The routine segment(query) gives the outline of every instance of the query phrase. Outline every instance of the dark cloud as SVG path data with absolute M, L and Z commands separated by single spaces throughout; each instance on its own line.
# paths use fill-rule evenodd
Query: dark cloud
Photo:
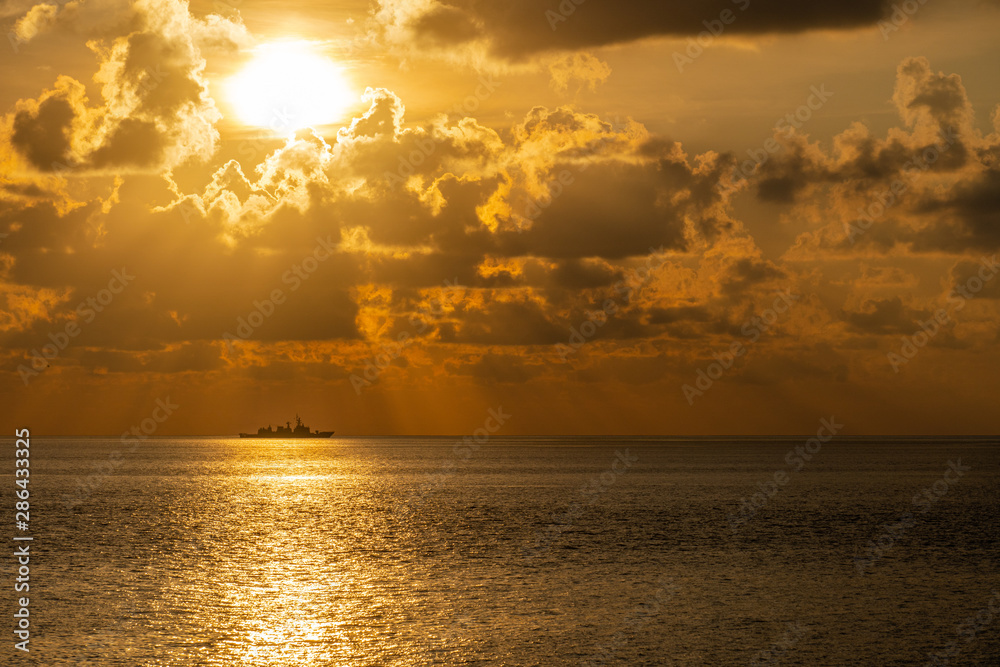
M 881 335 L 892 334 L 910 334 L 919 329 L 919 321 L 930 316 L 928 311 L 913 309 L 905 305 L 899 296 L 887 299 L 868 300 L 858 311 L 845 311 L 842 318 L 859 332 Z
M 744 293 L 754 286 L 786 278 L 786 273 L 772 262 L 746 257 L 737 260 L 728 266 L 721 279 L 721 284 L 723 292 L 731 295 Z
M 650 324 L 674 324 L 680 322 L 705 322 L 710 320 L 711 316 L 707 308 L 700 306 L 676 306 L 667 308 L 654 308 L 650 310 L 648 320 Z
M 847 29 L 873 25 L 887 13 L 888 3 L 878 0 L 851 0 L 841 3 L 803 3 L 786 0 L 710 0 L 706 2 L 631 0 L 615 3 L 600 2 L 515 0 L 501 3 L 484 0 L 455 0 L 428 2 L 409 0 L 382 0 L 375 17 L 390 35 L 402 40 L 416 38 L 421 43 L 446 49 L 473 42 L 483 42 L 494 55 L 511 59 L 521 59 L 538 52 L 557 50 L 575 50 L 657 36 L 694 36 L 706 30 L 705 22 L 718 22 L 726 34 L 738 35 L 795 32 L 818 29 Z
M 71 160 L 71 137 L 77 117 L 77 107 L 83 95 L 82 85 L 64 77 L 57 88 L 42 96 L 37 102 L 24 104 L 14 115 L 10 143 L 39 171 L 58 171 L 66 168 Z
M 605 263 L 582 260 L 567 260 L 559 263 L 551 275 L 553 283 L 559 287 L 571 289 L 584 289 L 598 287 L 605 287 L 610 285 L 621 277 L 620 271 Z
M 984 257 L 978 261 L 961 261 L 951 271 L 951 285 L 948 293 L 956 296 L 961 295 L 963 291 L 967 294 L 974 294 L 974 299 L 988 299 L 995 300 L 1000 299 L 1000 279 L 993 272 L 997 263 L 995 254 L 988 257 Z M 977 292 L 973 289 L 982 286 Z
M 506 233 L 500 239 L 501 248 L 508 254 L 517 255 L 529 254 L 556 258 L 593 257 L 618 258 L 647 254 L 650 247 L 684 248 L 684 206 L 664 203 L 663 193 L 671 190 L 666 176 L 654 166 L 640 166 L 621 163 L 595 166 L 575 175 L 573 184 L 537 216 L 530 228 L 523 231 Z
M 424 13 L 415 18 L 413 25 L 414 32 L 420 39 L 437 44 L 458 44 L 477 38 L 481 33 L 472 16 L 461 8 L 442 4 L 432 6 Z
M 467 303 L 460 303 L 454 316 L 458 323 L 444 322 L 440 328 L 440 338 L 442 342 L 451 343 L 502 345 L 553 345 L 558 342 L 564 342 L 568 335 L 568 330 L 552 320 L 540 303 L 533 301 L 491 301 L 483 307 L 477 307 Z
M 928 194 L 916 207 L 916 211 L 936 220 L 927 231 L 913 238 L 914 248 L 920 250 L 942 249 L 957 252 L 967 249 L 986 251 L 1000 249 L 1000 170 L 992 168 L 983 172 L 975 179 L 958 184 L 948 192 L 942 195 Z M 949 222 L 942 222 L 941 218 L 946 218 Z
M 446 362 L 446 368 L 450 374 L 458 376 L 468 376 L 483 384 L 488 385 L 500 383 L 519 384 L 527 382 L 539 376 L 544 370 L 543 366 L 537 364 L 529 365 L 521 355 L 486 354 L 475 361 L 470 363 L 461 363 L 457 361 Z
M 143 167 L 160 163 L 164 153 L 163 137 L 155 123 L 146 121 L 128 118 L 121 121 L 111 132 L 105 142 L 88 156 L 90 162 L 95 168 L 128 166 Z
M 482 259 L 482 255 L 431 253 L 411 256 L 406 258 L 389 256 L 373 257 L 367 263 L 368 275 L 374 282 L 392 286 L 397 289 L 411 290 L 440 287 L 447 281 L 463 285 L 482 286 L 486 284 L 477 274 L 477 267 Z
M 201 372 L 219 370 L 225 366 L 220 354 L 220 348 L 214 344 L 202 342 L 182 344 L 166 349 L 138 353 L 134 351 L 110 349 L 84 349 L 78 353 L 74 350 L 69 351 L 73 358 L 85 367 L 97 369 L 112 373 L 139 373 L 143 372 L 162 373 Z

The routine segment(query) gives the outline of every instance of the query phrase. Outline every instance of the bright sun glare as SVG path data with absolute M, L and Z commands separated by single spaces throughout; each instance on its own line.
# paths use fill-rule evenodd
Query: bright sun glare
M 340 68 L 331 61 L 318 53 L 307 42 L 282 42 L 257 47 L 255 56 L 245 68 L 229 80 L 227 87 L 228 96 L 241 120 L 247 124 L 265 127 L 282 134 L 306 127 L 337 122 L 356 97 L 347 86 Z

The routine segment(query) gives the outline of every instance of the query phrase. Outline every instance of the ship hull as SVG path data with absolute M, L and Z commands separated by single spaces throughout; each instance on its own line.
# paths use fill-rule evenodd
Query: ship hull
M 241 438 L 277 439 L 291 439 L 330 438 L 334 434 L 333 430 L 328 432 L 324 432 L 305 434 L 277 434 L 263 435 L 244 433 L 239 434 Z

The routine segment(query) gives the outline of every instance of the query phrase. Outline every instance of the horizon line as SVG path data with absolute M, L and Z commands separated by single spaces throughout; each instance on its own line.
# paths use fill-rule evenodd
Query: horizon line
M 787 434 L 595 434 L 591 433 L 577 434 L 570 433 L 556 434 L 535 433 L 535 434 L 490 435 L 490 439 L 533 438 L 662 438 L 689 439 L 728 438 L 786 438 L 815 437 L 815 433 Z M 167 435 L 147 435 L 143 439 L 165 439 L 194 437 L 203 438 L 228 438 L 274 440 L 334 440 L 342 438 L 455 438 L 472 437 L 470 433 L 450 434 L 342 434 L 324 438 L 320 437 L 302 438 L 291 437 L 285 438 L 261 438 L 255 437 L 243 438 L 238 434 L 227 433 L 223 434 L 190 433 Z M 831 439 L 858 438 L 972 438 L 981 439 L 1000 438 L 1000 434 L 890 434 L 868 433 L 866 434 L 838 434 Z M 123 438 L 125 434 L 41 434 L 31 433 L 31 437 L 66 438 Z M 0 437 L 16 439 L 16 435 L 4 435 Z

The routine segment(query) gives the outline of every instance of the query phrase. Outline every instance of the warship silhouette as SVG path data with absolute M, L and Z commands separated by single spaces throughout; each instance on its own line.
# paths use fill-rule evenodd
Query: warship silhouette
M 299 416 L 296 415 L 296 425 L 293 429 L 290 422 L 286 422 L 284 427 L 280 426 L 272 430 L 271 426 L 259 428 L 256 434 L 244 433 L 239 434 L 241 438 L 330 438 L 334 433 L 334 431 L 311 431 L 309 427 L 303 424 Z

